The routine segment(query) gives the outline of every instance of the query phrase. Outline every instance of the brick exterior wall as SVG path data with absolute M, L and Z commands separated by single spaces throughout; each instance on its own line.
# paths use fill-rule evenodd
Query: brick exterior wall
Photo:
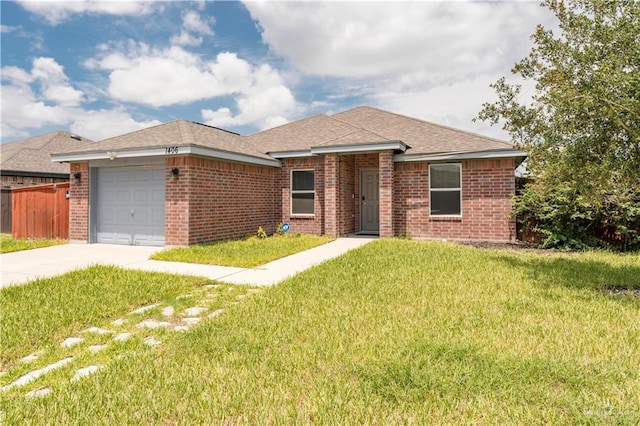
M 310 157 L 308 158 L 284 159 L 276 185 L 281 203 L 280 218 L 279 222 L 285 223 L 289 223 L 291 233 L 305 233 L 319 235 L 325 234 L 324 208 L 325 202 L 325 167 L 324 158 L 320 157 Z M 291 215 L 291 201 L 290 188 L 291 170 L 314 170 L 315 187 L 314 208 L 314 216 L 309 216 Z
M 270 234 L 274 232 L 278 223 L 288 222 L 292 233 L 327 234 L 343 237 L 360 230 L 360 170 L 378 168 L 380 177 L 380 237 L 399 235 L 420 238 L 509 241 L 515 239 L 515 221 L 508 216 L 511 211 L 511 198 L 515 192 L 514 159 L 462 161 L 462 217 L 430 217 L 429 212 L 429 163 L 394 163 L 391 151 L 373 154 L 337 155 L 282 160 L 282 169 L 188 156 L 165 157 L 165 244 L 171 246 L 184 246 L 255 234 L 260 225 Z M 83 176 L 78 184 L 71 181 L 70 216 L 70 241 L 89 241 L 89 198 L 90 178 L 88 162 L 70 164 L 71 175 L 79 170 Z M 315 172 L 314 216 L 291 215 L 290 180 L 291 170 L 310 170 Z M 177 167 L 180 172 L 177 180 L 170 178 L 170 170 Z
M 167 179 L 165 193 L 165 245 L 192 245 L 256 234 L 260 225 L 269 234 L 274 233 L 277 223 L 275 212 L 280 203 L 279 197 L 275 195 L 274 178 L 279 171 L 275 168 L 244 164 L 189 156 L 184 157 L 166 157 L 165 166 Z M 170 170 L 177 167 L 180 171 L 177 181 L 170 178 Z
M 90 211 L 89 202 L 89 193 L 90 181 L 89 166 L 87 162 L 70 163 L 70 176 L 80 171 L 81 177 L 79 182 L 75 184 L 74 179 L 70 179 L 69 219 L 69 240 L 73 242 L 89 242 L 89 215 Z
M 357 218 L 355 213 L 359 198 L 356 195 L 356 189 L 357 173 L 355 165 L 355 156 L 339 156 L 339 185 L 339 205 L 337 208 L 338 213 L 337 232 L 337 236 L 346 236 L 356 232 L 359 220 Z
M 515 179 L 514 174 L 515 164 L 513 159 L 502 159 L 498 160 L 474 160 L 462 161 L 462 217 L 430 217 L 429 212 L 429 170 L 428 163 L 396 163 L 394 188 L 395 192 L 394 215 L 395 234 L 419 238 L 436 238 L 441 239 L 510 241 L 515 239 L 515 220 L 508 217 L 511 211 L 511 198 L 515 193 Z
M 389 151 L 379 152 L 379 229 L 380 237 L 394 237 L 393 205 L 394 205 L 394 171 L 393 152 Z

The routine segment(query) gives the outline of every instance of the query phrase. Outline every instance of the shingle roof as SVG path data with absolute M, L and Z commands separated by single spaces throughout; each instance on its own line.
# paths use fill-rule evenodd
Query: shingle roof
M 400 141 L 409 147 L 405 155 L 418 154 L 432 154 L 448 152 L 470 152 L 514 149 L 513 145 L 507 142 L 460 130 L 370 107 L 358 107 L 347 111 L 331 115 L 317 115 L 254 134 L 248 137 L 259 149 L 269 152 L 297 151 L 309 149 L 314 146 L 322 146 L 379 143 L 385 141 Z
M 370 107 L 358 107 L 330 116 L 335 120 L 373 132 L 391 140 L 400 140 L 411 148 L 406 151 L 406 155 L 417 154 L 430 154 L 448 152 L 475 152 L 480 151 L 514 149 L 513 144 L 469 132 L 444 126 L 382 110 Z
M 161 148 L 171 146 L 179 147 L 186 146 L 197 146 L 235 153 L 243 154 L 260 158 L 272 159 L 267 155 L 257 148 L 247 139 L 235 133 L 199 123 L 180 119 L 100 141 L 90 145 L 55 153 L 60 154 L 95 153 L 100 152 L 135 150 L 150 148 Z
M 401 149 L 395 152 L 406 150 L 401 156 L 424 155 L 447 153 L 472 153 L 498 151 L 510 156 L 510 151 L 521 154 L 511 143 L 370 107 L 359 107 L 332 115 L 320 114 L 247 136 L 243 136 L 214 127 L 185 120 L 178 120 L 115 137 L 66 151 L 57 154 L 104 154 L 111 151 L 130 151 L 184 146 L 209 148 L 217 151 L 243 155 L 265 160 L 276 161 L 267 153 L 295 156 L 299 154 L 310 155 L 313 147 L 322 152 L 327 147 L 351 147 L 376 149 L 375 145 L 386 146 L 385 142 L 397 142 Z M 214 152 L 203 155 L 219 155 Z
M 69 174 L 69 164 L 52 163 L 50 153 L 73 149 L 93 142 L 85 138 L 78 140 L 76 135 L 72 138 L 70 133 L 65 131 L 58 131 L 45 134 L 7 143 L 0 145 L 0 168 L 4 171 L 31 173 L 42 173 L 65 174 Z

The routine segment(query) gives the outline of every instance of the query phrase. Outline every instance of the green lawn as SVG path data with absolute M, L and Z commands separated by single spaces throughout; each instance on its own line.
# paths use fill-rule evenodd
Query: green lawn
M 298 424 L 638 424 L 640 420 L 640 300 L 633 289 L 640 289 L 640 254 L 620 255 L 599 252 L 579 254 L 537 254 L 493 251 L 434 242 L 379 240 L 309 270 L 283 283 L 241 299 L 227 299 L 223 314 L 207 320 L 184 333 L 171 332 L 161 335 L 162 345 L 150 347 L 132 342 L 92 377 L 69 383 L 72 371 L 63 369 L 45 376 L 23 389 L 0 393 L 6 424 Z M 41 303 L 16 294 L 9 304 L 2 300 L 3 311 L 25 310 L 49 317 Z M 41 398 L 24 398 L 24 391 L 48 385 L 53 393 Z M 133 283 L 114 272 L 110 288 L 130 287 Z M 106 296 L 88 292 L 82 303 L 101 305 Z M 0 379 L 0 386 L 16 377 L 17 362 Z M 175 303 L 182 288 L 169 291 L 163 303 Z M 20 334 L 24 323 L 13 321 L 7 334 Z M 243 296 L 238 286 L 228 286 L 215 300 L 228 292 Z M 29 285 L 8 290 L 26 292 Z M 83 283 L 92 288 L 93 279 Z M 170 281 L 179 277 L 163 276 Z
M 197 246 L 169 249 L 154 254 L 151 258 L 157 260 L 239 267 L 252 268 L 289 255 L 297 253 L 329 242 L 334 238 L 326 236 L 319 236 L 303 234 L 294 234 L 292 235 L 275 236 L 263 239 L 255 237 L 251 237 L 240 240 L 232 240 Z
M 45 247 L 56 245 L 66 244 L 68 240 L 58 239 L 14 239 L 11 234 L 0 234 L 0 253 L 6 253 Z

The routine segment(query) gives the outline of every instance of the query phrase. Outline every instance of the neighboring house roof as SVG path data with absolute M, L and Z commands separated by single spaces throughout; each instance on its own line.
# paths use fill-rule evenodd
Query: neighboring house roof
M 51 162 L 51 154 L 85 145 L 91 141 L 69 133 L 65 131 L 57 131 L 0 145 L 0 168 L 3 175 L 37 176 L 44 175 L 69 175 L 69 165 Z
M 525 157 L 525 153 L 516 149 L 512 144 L 503 141 L 370 107 L 358 107 L 347 111 L 331 115 L 324 114 L 313 116 L 247 136 L 243 136 L 214 127 L 185 120 L 178 120 L 108 139 L 86 146 L 53 155 L 54 161 L 80 161 L 93 159 L 134 157 L 171 154 L 194 154 L 271 166 L 279 166 L 277 159 L 332 153 L 369 152 L 392 150 L 396 153 L 395 161 L 416 161 L 476 158 Z
M 79 161 L 91 159 L 124 158 L 171 154 L 196 154 L 232 160 L 268 165 L 277 166 L 278 162 L 257 148 L 245 138 L 235 133 L 210 126 L 181 119 L 103 140 L 90 145 L 53 154 L 54 161 Z M 178 150 L 166 151 L 170 148 Z

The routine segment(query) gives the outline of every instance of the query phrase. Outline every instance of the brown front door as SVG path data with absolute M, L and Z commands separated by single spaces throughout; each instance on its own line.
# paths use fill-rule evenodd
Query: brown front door
M 366 169 L 360 171 L 360 231 L 366 233 L 379 233 L 379 173 L 377 169 Z

